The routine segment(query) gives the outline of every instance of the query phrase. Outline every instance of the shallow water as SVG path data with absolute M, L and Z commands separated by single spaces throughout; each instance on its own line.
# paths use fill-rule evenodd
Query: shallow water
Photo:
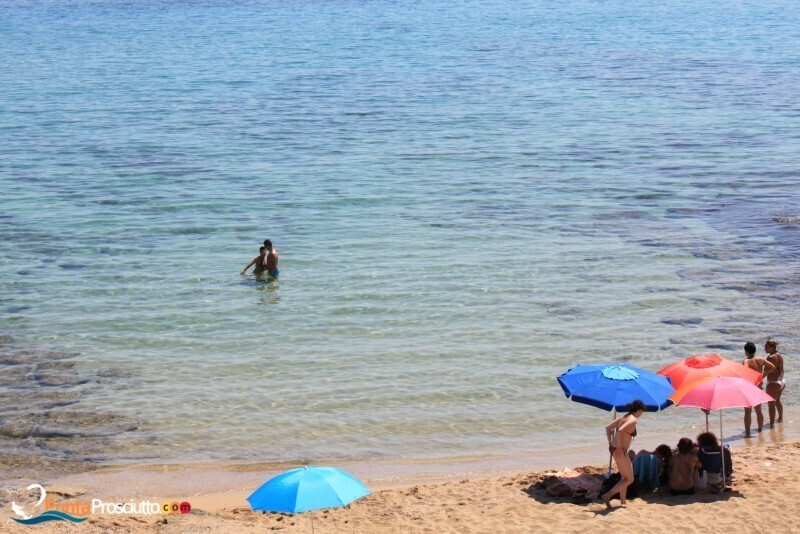
M 620 2 L 418 2 L 413 4 L 324 2 L 79 2 L 0 2 L 0 236 L 0 333 L 0 442 L 19 459 L 82 462 L 415 458 L 528 452 L 595 438 L 608 415 L 565 400 L 554 378 L 575 363 L 622 360 L 653 370 L 691 354 L 712 351 L 738 360 L 744 341 L 777 337 L 786 356 L 790 383 L 798 330 L 797 315 L 800 200 L 797 193 L 800 51 L 800 6 L 768 1 L 755 6 L 668 1 L 655 8 Z M 264 284 L 238 275 L 268 236 L 281 252 L 281 279 Z M 676 432 L 700 416 L 677 410 L 651 419 L 652 430 Z M 784 400 L 792 407 L 798 400 L 790 386 Z

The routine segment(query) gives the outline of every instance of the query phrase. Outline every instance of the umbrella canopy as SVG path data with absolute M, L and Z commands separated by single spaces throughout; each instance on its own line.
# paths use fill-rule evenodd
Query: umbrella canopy
M 759 372 L 739 363 L 715 354 L 703 354 L 693 356 L 667 366 L 660 370 L 658 374 L 670 378 L 673 386 L 677 389 L 684 385 L 707 377 L 714 378 L 718 376 L 729 377 L 740 377 L 756 385 L 764 378 Z
M 720 410 L 719 420 L 720 424 L 720 443 L 723 443 L 722 408 L 747 407 L 752 407 L 774 399 L 752 383 L 739 377 L 708 377 L 697 381 L 685 384 L 677 391 L 671 397 L 677 406 L 690 406 L 708 410 Z M 722 455 L 723 486 L 727 485 L 724 478 L 725 469 L 724 451 Z
M 639 398 L 646 406 L 646 411 L 657 411 L 667 407 L 673 403 L 668 397 L 675 391 L 668 379 L 651 372 L 625 364 L 595 364 L 591 365 L 578 365 L 570 369 L 558 377 L 558 381 L 567 397 L 574 401 L 597 407 L 609 411 L 614 410 L 623 411 L 627 409 L 627 404 Z
M 775 400 L 752 383 L 739 377 L 709 377 L 686 384 L 670 396 L 677 406 L 691 406 L 709 410 L 738 407 L 751 407 Z
M 253 510 L 261 510 L 278 512 L 297 513 L 325 508 L 344 506 L 355 500 L 372 493 L 365 485 L 351 475 L 341 470 L 331 467 L 317 467 L 309 466 L 291 470 L 276 476 L 266 482 L 247 498 Z

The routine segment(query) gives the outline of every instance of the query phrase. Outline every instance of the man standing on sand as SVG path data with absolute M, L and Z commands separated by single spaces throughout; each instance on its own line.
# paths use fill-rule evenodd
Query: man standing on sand
M 264 263 L 265 271 L 272 277 L 277 277 L 280 272 L 278 267 L 279 255 L 277 251 L 273 246 L 272 241 L 266 238 L 263 243 L 267 253 Z
M 759 388 L 762 388 L 763 377 L 771 373 L 776 368 L 773 364 L 764 358 L 760 357 L 755 357 L 756 347 L 752 342 L 747 342 L 744 346 L 745 358 L 742 362 L 743 365 L 758 372 L 762 375 L 762 380 L 757 384 Z M 745 437 L 749 438 L 752 418 L 752 408 L 746 407 L 744 417 L 745 433 Z M 757 422 L 757 432 L 763 431 L 764 417 L 760 404 L 755 407 Z

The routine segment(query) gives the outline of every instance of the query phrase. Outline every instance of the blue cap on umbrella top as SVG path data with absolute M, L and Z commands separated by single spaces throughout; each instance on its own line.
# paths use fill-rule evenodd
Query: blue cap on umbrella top
M 602 373 L 604 377 L 615 380 L 634 380 L 640 377 L 639 373 L 628 367 L 617 365 L 607 367 L 602 370 Z

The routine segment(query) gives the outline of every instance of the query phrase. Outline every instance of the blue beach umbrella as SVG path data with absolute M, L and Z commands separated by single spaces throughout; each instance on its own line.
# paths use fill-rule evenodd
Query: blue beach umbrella
M 623 411 L 627 409 L 627 404 L 639 398 L 646 406 L 646 411 L 653 412 L 662 410 L 673 404 L 669 397 L 675 390 L 668 379 L 655 373 L 625 364 L 592 364 L 590 365 L 578 365 L 570 369 L 558 377 L 558 381 L 567 397 L 574 401 L 593 406 L 609 411 L 614 410 Z
M 365 485 L 353 476 L 337 468 L 307 466 L 282 473 L 267 481 L 247 498 L 252 509 L 296 514 L 302 512 L 326 508 L 344 506 L 372 492 Z

